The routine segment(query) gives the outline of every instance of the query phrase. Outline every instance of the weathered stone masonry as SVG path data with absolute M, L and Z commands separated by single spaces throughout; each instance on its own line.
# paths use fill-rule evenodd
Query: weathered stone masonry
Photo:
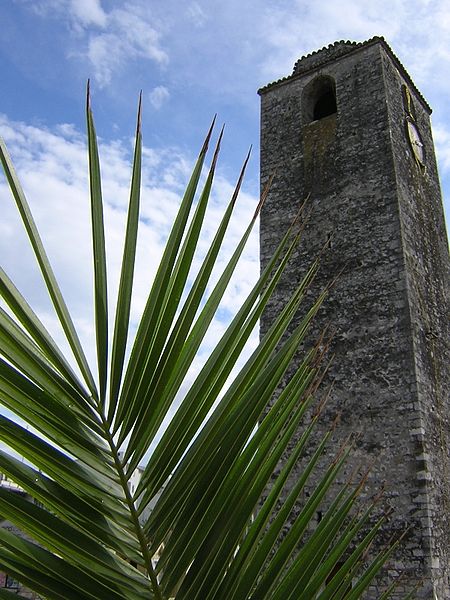
M 281 285 L 262 320 L 260 333 L 264 334 L 290 292 L 328 239 L 330 246 L 323 260 L 316 287 L 322 287 L 344 270 L 320 315 L 316 330 L 331 322 L 336 332 L 330 352 L 336 356 L 328 378 L 334 382 L 328 419 L 341 410 L 340 437 L 354 431 L 363 434 L 354 455 L 355 464 L 375 462 L 366 493 L 386 481 L 386 500 L 396 510 L 381 538 L 385 540 L 411 524 L 411 530 L 389 567 L 390 573 L 403 572 L 406 576 L 398 590 L 398 598 L 417 581 L 426 581 L 417 598 L 450 599 L 450 470 L 449 445 L 450 335 L 449 286 L 450 264 L 430 122 L 431 110 L 386 42 L 378 37 L 363 43 L 339 42 L 298 60 L 292 75 L 261 89 L 261 185 L 277 173 L 261 216 L 261 264 L 265 265 L 308 192 L 311 213 L 302 242 Z M 383 584 L 375 584 L 366 598 L 378 598 Z

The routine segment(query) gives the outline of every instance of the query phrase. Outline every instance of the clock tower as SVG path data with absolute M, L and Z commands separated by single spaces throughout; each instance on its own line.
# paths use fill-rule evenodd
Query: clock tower
M 336 411 L 342 415 L 338 435 L 360 434 L 353 456 L 354 464 L 373 465 L 365 494 L 369 495 L 385 485 L 385 503 L 394 509 L 384 532 L 383 541 L 409 529 L 385 574 L 371 588 L 366 597 L 375 600 L 386 587 L 389 575 L 403 574 L 394 598 L 400 598 L 417 584 L 421 587 L 414 597 L 435 600 L 450 599 L 450 400 L 450 345 L 449 292 L 450 262 L 430 122 L 430 107 L 384 39 L 377 37 L 362 43 L 340 41 L 298 60 L 291 75 L 261 88 L 261 186 L 275 173 L 275 178 L 261 215 L 260 238 L 261 263 L 264 267 L 306 196 L 310 212 L 302 240 L 281 285 L 261 321 L 261 334 L 265 333 L 292 290 L 323 247 L 327 247 L 315 285 L 320 289 L 341 273 L 316 321 L 316 333 L 328 323 L 334 331 L 330 353 L 335 356 L 327 379 L 334 384 L 322 426 L 326 430 Z

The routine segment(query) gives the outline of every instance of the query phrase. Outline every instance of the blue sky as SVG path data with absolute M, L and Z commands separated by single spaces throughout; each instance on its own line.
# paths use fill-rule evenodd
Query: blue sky
M 226 134 L 204 244 L 211 235 L 221 209 L 230 196 L 241 163 L 250 145 L 255 149 L 225 252 L 229 252 L 254 210 L 258 197 L 259 87 L 290 73 L 298 57 L 340 39 L 359 41 L 383 34 L 433 109 L 432 120 L 444 196 L 450 220 L 450 44 L 450 3 L 446 0 L 314 0 L 240 0 L 132 0 L 124 2 L 108 0 L 3 0 L 0 4 L 0 62 L 1 66 L 0 133 L 8 144 L 62 286 L 86 345 L 92 341 L 90 249 L 87 200 L 84 104 L 86 79 L 91 78 L 94 112 L 100 141 L 111 273 L 117 273 L 130 174 L 129 163 L 138 93 L 142 88 L 144 103 L 143 131 L 144 145 L 143 217 L 133 313 L 135 319 L 143 303 L 159 253 L 191 167 L 213 115 L 226 124 Z M 51 328 L 56 325 L 27 247 L 4 182 L 0 177 L 1 222 L 0 249 L 3 264 Z M 211 334 L 210 340 L 217 339 L 225 320 L 249 288 L 258 270 L 258 244 L 256 234 L 252 240 Z

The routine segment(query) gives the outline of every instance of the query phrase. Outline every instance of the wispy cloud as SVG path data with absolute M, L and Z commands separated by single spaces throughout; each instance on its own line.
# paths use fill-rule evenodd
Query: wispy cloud
M 156 110 L 160 109 L 165 102 L 169 99 L 170 95 L 169 90 L 164 86 L 156 86 L 149 94 L 149 98 L 152 105 Z
M 191 2 L 186 8 L 189 19 L 193 22 L 195 26 L 200 27 L 204 26 L 208 19 L 206 14 L 203 9 L 198 2 Z
M 89 32 L 86 54 L 94 69 L 94 75 L 100 86 L 107 85 L 115 72 L 125 67 L 127 62 L 138 59 L 145 59 L 161 65 L 167 64 L 169 55 L 161 48 L 160 33 L 151 25 L 150 21 L 129 7 L 123 9 L 113 9 L 107 16 L 108 31 L 99 33 Z
M 445 0 L 420 0 L 413 2 L 406 0 L 380 0 L 376 3 L 364 1 L 344 0 L 338 3 L 331 3 L 326 0 L 318 0 L 313 3 L 298 0 L 288 3 L 283 0 L 272 5 L 267 5 L 262 14 L 260 32 L 265 39 L 260 66 L 266 79 L 277 78 L 290 72 L 296 59 L 305 54 L 340 39 L 356 41 L 363 41 L 375 35 L 384 35 L 419 86 L 430 85 L 450 92 L 450 78 L 443 78 L 437 74 L 450 69 L 450 52 L 447 42 L 450 36 L 450 4 Z M 437 60 L 440 64 L 436 70 Z
M 95 25 L 101 27 L 105 27 L 107 24 L 107 16 L 102 7 L 100 0 L 71 0 L 69 5 L 70 13 L 73 15 L 74 19 L 79 21 L 84 26 Z
M 162 35 L 158 28 L 158 23 L 144 3 L 137 1 L 124 2 L 108 11 L 104 9 L 100 0 L 38 0 L 36 4 L 31 6 L 32 10 L 41 16 L 59 20 L 66 23 L 69 33 L 76 41 L 68 52 L 70 57 L 87 60 L 92 68 L 94 77 L 100 87 L 108 85 L 115 74 L 119 73 L 133 61 L 141 59 L 149 61 L 161 67 L 168 63 L 170 57 L 162 45 Z
M 433 135 L 436 148 L 436 151 L 440 166 L 443 175 L 450 176 L 450 128 L 443 123 L 433 125 Z
M 340 39 L 356 41 L 362 41 L 376 35 L 383 35 L 391 41 L 402 27 L 409 9 L 409 3 L 404 0 L 381 0 L 376 3 L 343 0 L 338 3 L 331 3 L 326 0 L 318 0 L 313 3 L 297 0 L 289 6 L 289 18 L 287 18 L 288 7 L 285 1 L 272 6 L 268 5 L 264 11 L 262 21 L 262 32 L 272 50 L 266 54 L 261 66 L 268 77 L 280 76 L 279 67 L 283 66 L 282 75 L 290 72 L 294 63 L 300 56 Z

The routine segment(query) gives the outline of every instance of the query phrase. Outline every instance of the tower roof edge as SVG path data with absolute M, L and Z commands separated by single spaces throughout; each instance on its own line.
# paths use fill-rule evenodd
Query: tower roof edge
M 432 109 L 416 86 L 405 68 L 386 41 L 383 36 L 374 36 L 368 40 L 361 42 L 348 41 L 341 40 L 305 55 L 300 58 L 295 62 L 292 74 L 283 78 L 277 80 L 262 87 L 258 90 L 258 94 L 262 95 L 271 88 L 291 81 L 291 80 L 322 67 L 331 62 L 342 57 L 373 45 L 380 44 L 388 54 L 399 70 L 414 90 L 426 109 L 431 113 Z

